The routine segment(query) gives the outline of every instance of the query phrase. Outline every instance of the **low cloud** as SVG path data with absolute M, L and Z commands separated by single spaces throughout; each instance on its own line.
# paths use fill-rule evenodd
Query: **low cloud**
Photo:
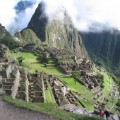
M 36 9 L 38 5 L 41 0 L 35 0 L 33 1 L 33 5 L 30 6 L 32 7 L 29 7 L 24 10 L 22 10 L 18 13 L 16 12 L 15 7 L 17 4 L 17 3 L 21 1 L 21 0 L 10 0 L 10 2 L 9 2 L 5 0 L 1 0 L 0 3 L 0 23 L 4 26 L 5 26 L 8 31 L 12 34 L 13 34 L 17 31 L 19 31 L 25 28 L 26 26 L 27 28 L 28 23 L 30 20 L 35 11 L 35 9 Z M 32 0 L 22 0 L 24 1 L 31 1 L 32 3 Z
M 18 1 L 19 0 L 10 0 L 10 2 L 9 2 L 5 0 L 1 0 L 0 3 L 0 23 L 2 23 L 2 25 L 3 25 L 7 28 L 14 20 L 16 16 L 16 14 L 14 8 L 14 7 Z
M 34 4 L 30 7 L 29 7 L 17 14 L 15 9 L 14 9 L 17 4 L 20 0 L 8 0 L 11 2 L 9 2 L 6 0 L 1 0 L 0 3 L 0 23 L 2 23 L 7 29 L 8 30 L 13 33 L 16 31 L 20 31 L 21 30 L 27 26 L 39 3 L 39 2 L 43 1 L 46 5 L 46 13 L 49 17 L 51 21 L 56 13 L 56 18 L 61 19 L 64 17 L 62 13 L 57 14 L 59 10 L 63 10 L 63 8 L 66 9 L 66 10 L 72 21 L 74 25 L 78 30 L 83 31 L 97 30 L 99 31 L 103 29 L 116 28 L 120 30 L 120 17 L 119 13 L 120 9 L 119 4 L 120 6 L 120 0 L 54 0 L 56 1 L 50 0 L 23 0 L 26 1 L 35 1 L 33 2 Z
M 15 20 L 14 18 L 14 22 L 12 22 L 8 29 L 10 32 L 11 30 L 12 35 L 13 34 L 17 31 L 21 31 L 22 29 L 26 28 L 29 22 L 37 7 L 40 1 L 41 0 L 36 0 L 36 1 L 32 6 L 27 8 L 24 10 L 23 10 L 17 14 L 16 15 Z
M 91 30 L 91 28 L 95 30 L 95 27 L 97 28 L 96 30 L 107 29 L 108 27 L 108 29 L 113 27 L 119 29 L 120 31 L 120 17 L 119 13 L 120 9 L 119 4 L 120 6 L 120 0 L 86 0 L 57 0 L 53 1 L 49 0 L 44 0 L 46 4 L 47 7 L 46 12 L 49 17 L 52 18 L 51 16 L 59 9 L 61 8 L 59 7 L 64 7 L 67 11 L 72 20 L 72 21 L 77 29 L 83 31 L 87 31 Z

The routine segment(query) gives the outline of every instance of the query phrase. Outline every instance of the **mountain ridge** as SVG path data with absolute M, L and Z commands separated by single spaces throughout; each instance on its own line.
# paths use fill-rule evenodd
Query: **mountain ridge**
M 94 32 L 82 33 L 82 36 L 84 44 L 85 45 L 87 50 L 95 62 L 96 62 L 97 59 L 96 58 L 100 59 L 107 65 L 104 65 L 110 69 L 108 70 L 112 69 L 110 70 L 115 73 L 118 77 L 120 74 L 119 75 L 120 69 L 120 56 L 118 55 L 118 51 L 120 51 L 120 31 L 112 29 L 114 30 L 110 31 L 106 30 L 108 31 L 96 32 Z

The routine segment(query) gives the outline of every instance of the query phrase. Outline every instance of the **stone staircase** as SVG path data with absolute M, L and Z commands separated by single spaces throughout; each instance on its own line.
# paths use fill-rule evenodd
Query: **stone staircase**
M 14 82 L 14 78 L 12 79 L 13 78 L 9 79 L 6 78 L 6 79 L 1 80 L 4 81 L 2 83 L 2 87 L 6 94 L 7 94 L 11 95 L 12 91 L 12 87 L 14 83 L 12 82 Z
M 33 100 L 34 96 L 35 96 L 33 83 L 30 83 L 29 88 L 29 101 L 32 102 L 33 102 Z

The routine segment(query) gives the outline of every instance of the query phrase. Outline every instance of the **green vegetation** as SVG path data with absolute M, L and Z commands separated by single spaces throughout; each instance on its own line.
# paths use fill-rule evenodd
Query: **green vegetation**
M 75 78 L 79 76 L 80 75 L 80 71 L 76 71 L 72 73 L 72 76 Z
M 51 87 L 48 83 L 48 86 L 46 90 L 44 91 L 45 93 L 45 103 L 56 103 L 56 102 L 53 95 L 51 88 Z
M 105 96 L 108 96 L 109 92 L 110 92 L 113 81 L 111 77 L 105 72 L 102 73 L 104 77 L 104 81 L 103 86 L 104 84 L 103 92 Z
M 21 64 L 24 59 L 23 57 L 18 57 L 17 59 L 20 64 Z
M 13 52 L 13 55 L 16 59 L 22 57 L 24 59 L 21 64 L 22 65 L 29 71 L 32 73 L 35 73 L 36 71 L 36 70 L 45 72 L 45 73 L 49 74 L 53 74 L 58 76 L 63 75 L 62 73 L 53 66 L 50 66 L 50 68 L 48 64 L 48 67 L 43 66 L 45 65 L 38 62 L 40 61 L 37 60 L 37 56 L 33 55 L 32 53 L 22 52 L 18 51 L 20 52 Z
M 86 98 L 91 98 L 95 95 L 91 93 L 89 89 L 88 89 L 83 85 L 78 82 L 75 78 L 69 77 L 65 77 L 67 78 L 60 78 L 61 81 L 65 84 L 67 85 L 65 86 L 69 86 L 67 87 L 71 89 L 70 90 L 76 93 L 78 94 L 76 95 L 80 95 L 77 97 L 80 102 L 87 108 L 90 110 L 94 110 L 93 104 L 89 101 L 87 101 L 83 100 L 83 97 Z M 81 94 L 82 96 L 80 96 Z
M 61 76 L 60 80 L 64 83 L 73 91 L 78 93 L 79 94 L 83 94 L 87 92 L 90 92 L 86 87 L 78 82 L 75 78 L 71 77 L 64 77 L 62 78 Z M 83 89 L 83 91 L 80 90 Z
M 21 40 L 22 45 L 30 44 L 34 44 L 39 45 L 41 44 L 41 41 L 40 40 L 32 30 L 27 28 L 27 29 L 22 30 L 21 32 L 18 32 L 14 35 Z
M 83 100 L 80 99 L 80 100 L 85 107 L 90 110 L 94 110 L 94 108 L 92 104 L 90 102 Z
M 4 95 L 3 98 L 3 100 L 7 102 L 15 105 L 16 107 L 21 108 L 27 108 L 29 110 L 36 111 L 48 114 L 54 117 L 55 117 L 60 120 L 102 120 L 102 119 L 97 117 L 81 116 L 77 114 L 72 113 L 63 111 L 64 110 L 58 110 L 60 109 L 56 108 L 56 105 L 51 103 L 46 103 L 42 104 L 44 103 L 34 104 L 28 103 L 24 101 L 20 100 L 13 100 L 10 96 Z
M 120 106 L 120 99 L 119 99 L 116 104 L 119 108 Z
M 11 49 L 13 49 L 17 47 L 19 47 L 20 43 L 19 42 L 14 40 L 12 37 L 12 35 L 11 37 L 9 33 L 6 33 L 6 36 L 4 38 L 0 39 L 0 44 L 4 44 Z
M 113 85 L 113 80 L 111 76 L 104 70 L 100 70 L 101 68 L 94 67 L 94 69 L 96 72 L 100 72 L 102 74 L 103 80 L 102 79 L 103 83 L 103 94 L 107 97 L 111 89 L 112 83 Z

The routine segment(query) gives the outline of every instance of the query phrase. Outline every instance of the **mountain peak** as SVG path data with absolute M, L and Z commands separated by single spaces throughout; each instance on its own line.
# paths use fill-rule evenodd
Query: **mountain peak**
M 44 3 L 42 1 L 38 6 L 28 25 L 28 28 L 32 29 L 36 34 L 39 39 L 43 42 L 44 42 L 49 46 L 56 47 L 60 49 L 68 49 L 75 52 L 76 56 L 83 57 L 87 54 L 85 52 L 84 45 L 82 44 L 82 40 L 81 37 L 78 32 L 74 27 L 69 16 L 66 11 L 65 8 L 61 7 L 57 12 L 51 15 L 53 16 L 49 17 L 46 13 L 46 7 Z

